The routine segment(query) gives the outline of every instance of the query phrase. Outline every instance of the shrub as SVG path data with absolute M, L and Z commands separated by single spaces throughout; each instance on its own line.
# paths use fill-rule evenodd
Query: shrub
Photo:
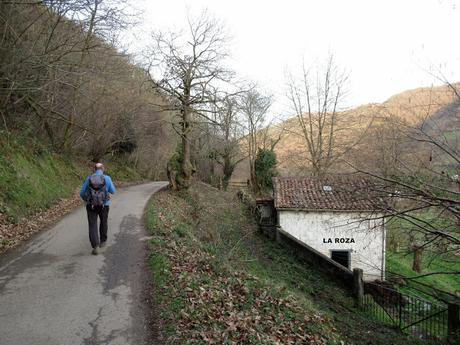
M 272 177 L 279 175 L 276 170 L 277 162 L 276 153 L 272 150 L 259 148 L 257 154 L 255 162 L 255 167 L 257 187 L 259 191 L 264 191 L 272 189 Z

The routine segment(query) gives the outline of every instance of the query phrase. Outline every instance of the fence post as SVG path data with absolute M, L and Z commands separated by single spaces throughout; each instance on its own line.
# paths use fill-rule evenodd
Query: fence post
M 354 268 L 353 271 L 353 293 L 358 307 L 362 307 L 363 306 L 364 298 L 364 287 L 363 274 L 363 270 L 358 268 Z
M 460 310 L 460 304 L 448 303 L 448 340 L 453 342 L 460 337 L 460 316 L 459 318 Z

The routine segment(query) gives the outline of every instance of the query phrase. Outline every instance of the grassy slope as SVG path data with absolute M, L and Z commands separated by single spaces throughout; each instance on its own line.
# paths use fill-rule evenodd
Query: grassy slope
M 347 344 L 416 344 L 417 340 L 409 338 L 394 331 L 366 320 L 355 312 L 352 299 L 347 292 L 331 282 L 330 278 L 308 265 L 297 260 L 289 250 L 259 235 L 254 223 L 232 194 L 220 192 L 202 184 L 192 187 L 188 193 L 174 193 L 167 191 L 156 194 L 149 205 L 147 216 L 147 225 L 152 235 L 150 264 L 153 271 L 153 278 L 156 285 L 160 316 L 163 321 L 164 343 L 175 344 L 181 343 L 194 344 L 210 343 L 223 344 L 239 343 L 244 344 L 340 344 L 342 340 Z
M 15 222 L 22 217 L 26 217 L 36 212 L 49 207 L 61 198 L 69 197 L 76 188 L 80 186 L 84 178 L 90 171 L 89 163 L 74 160 L 48 152 L 43 146 L 29 139 L 18 139 L 1 132 L 0 139 L 0 212 Z M 115 182 L 120 181 L 140 180 L 140 175 L 120 162 L 108 163 L 109 171 Z
M 387 271 L 407 277 L 413 277 L 426 274 L 433 272 L 460 272 L 460 261 L 456 255 L 450 252 L 439 254 L 439 248 L 432 249 L 429 245 L 425 248 L 422 258 L 422 271 L 420 274 L 412 270 L 413 255 L 408 248 L 410 247 L 410 242 L 407 235 L 413 226 L 403 220 L 397 219 L 392 219 L 388 224 L 388 236 L 389 242 L 394 241 L 399 242 L 399 251 L 396 253 L 389 243 L 387 250 Z M 454 294 L 460 290 L 460 275 L 456 274 L 437 274 L 416 279 L 414 281 L 430 285 L 438 289 Z M 443 229 L 451 228 L 452 222 L 448 222 L 437 214 L 432 212 L 426 212 L 422 214 L 417 214 L 418 217 L 438 228 Z M 422 242 L 424 238 L 418 238 Z
M 56 200 L 70 196 L 83 176 L 83 168 L 61 157 L 54 155 L 37 145 L 28 146 L 13 139 L 5 136 L 0 139 L 0 211 L 16 220 L 51 206 Z
M 391 272 L 395 272 L 406 277 L 412 277 L 425 274 L 432 272 L 460 272 L 460 261 L 456 256 L 451 255 L 447 262 L 443 260 L 437 255 L 425 255 L 423 258 L 423 270 L 420 274 L 413 271 L 412 268 L 413 255 L 411 254 L 388 252 L 387 257 L 387 269 Z M 454 294 L 460 290 L 460 275 L 456 274 L 444 274 L 440 275 L 433 275 L 420 278 L 416 280 L 416 281 L 436 287 L 438 289 L 449 292 Z

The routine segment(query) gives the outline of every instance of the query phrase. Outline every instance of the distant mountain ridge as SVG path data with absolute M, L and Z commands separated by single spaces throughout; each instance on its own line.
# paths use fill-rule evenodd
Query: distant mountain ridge
M 345 126 L 341 130 L 337 138 L 339 145 L 346 145 L 354 142 L 363 142 L 363 150 L 367 150 L 371 138 L 387 120 L 396 123 L 402 123 L 408 126 L 421 127 L 435 135 L 454 133 L 455 138 L 460 137 L 455 133 L 460 132 L 460 99 L 453 89 L 460 91 L 460 82 L 448 85 L 419 88 L 402 92 L 391 97 L 382 103 L 370 103 L 340 112 L 338 116 L 344 119 Z M 308 165 L 305 158 L 306 149 L 297 117 L 292 117 L 268 130 L 268 137 L 275 139 L 281 134 L 281 139 L 275 148 L 279 162 L 278 169 L 282 176 L 288 176 L 305 175 L 308 171 Z M 236 169 L 232 180 L 246 180 L 248 176 L 248 162 L 242 162 Z M 355 154 L 359 153 L 359 148 L 356 148 Z

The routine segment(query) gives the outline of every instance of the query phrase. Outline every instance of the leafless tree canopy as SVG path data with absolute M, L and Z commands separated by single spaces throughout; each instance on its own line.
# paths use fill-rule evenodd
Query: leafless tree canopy
M 62 152 L 78 152 L 93 159 L 99 159 L 108 154 L 129 154 L 135 163 L 145 165 L 149 158 L 164 160 L 171 148 L 156 147 L 158 138 L 168 134 L 163 125 L 166 116 L 155 103 L 165 103 L 159 94 L 145 85 L 148 79 L 143 70 L 133 65 L 130 57 L 114 46 L 119 31 L 132 23 L 134 19 L 127 13 L 125 1 L 90 0 L 86 1 L 58 0 L 50 0 L 42 2 L 15 1 L 0 3 L 0 27 L 2 34 L 0 41 L 0 80 L 1 84 L 0 103 L 1 124 L 4 130 L 30 132 L 35 138 L 47 141 L 52 149 Z M 146 137 L 150 137 L 151 144 L 147 144 Z
M 386 215 L 386 220 L 390 230 L 388 234 L 388 250 L 405 252 L 413 257 L 413 271 L 420 273 L 420 278 L 427 276 L 426 265 L 435 260 L 448 263 L 459 254 L 460 246 L 460 147 L 455 128 L 447 128 L 437 123 L 437 115 L 421 114 L 415 109 L 420 121 L 410 123 L 390 113 L 371 130 L 372 140 L 367 141 L 367 147 L 360 150 L 365 159 L 356 159 L 351 165 L 358 171 L 374 178 L 380 185 L 379 193 L 391 200 Z M 446 106 L 451 115 L 457 111 L 460 100 L 457 93 L 453 91 L 453 104 Z M 460 274 L 447 270 L 439 271 L 430 268 L 430 274 Z M 411 281 L 418 280 L 412 276 Z
M 292 75 L 288 76 L 288 98 L 297 117 L 306 149 L 306 158 L 310 164 L 312 173 L 319 176 L 327 173 L 331 166 L 356 144 L 352 142 L 345 143 L 336 140 L 338 134 L 346 124 L 347 120 L 340 111 L 340 104 L 346 94 L 346 88 L 347 75 L 336 66 L 332 56 L 330 56 L 325 67 L 324 71 L 319 68 L 313 71 L 308 69 L 303 65 L 301 78 Z
M 221 166 L 223 175 L 223 187 L 226 189 L 234 171 L 236 166 L 243 160 L 245 159 L 245 155 L 241 151 L 239 143 L 240 139 L 243 135 L 243 127 L 241 123 L 241 115 L 239 109 L 238 96 L 232 95 L 226 95 L 217 105 L 216 117 L 217 127 L 216 125 L 217 132 L 215 133 L 216 143 L 212 151 L 212 156 L 219 165 Z
M 250 173 L 250 181 L 253 186 L 257 185 L 256 180 L 255 162 L 258 149 L 262 146 L 263 138 L 267 138 L 264 135 L 264 126 L 266 126 L 267 112 L 272 104 L 272 97 L 262 93 L 253 87 L 251 88 L 241 96 L 241 110 L 246 122 L 246 129 L 247 153 L 249 161 Z
M 223 66 L 227 53 L 226 45 L 228 40 L 222 25 L 206 13 L 195 19 L 189 19 L 188 33 L 184 34 L 171 33 L 167 34 L 161 33 L 154 33 L 153 38 L 155 43 L 150 53 L 150 63 L 148 67 L 152 83 L 166 94 L 171 105 L 168 109 L 178 112 L 179 120 L 174 127 L 181 139 L 181 159 L 177 182 L 178 188 L 187 188 L 194 169 L 191 160 L 191 135 L 194 125 L 204 121 L 213 123 L 211 104 L 214 99 L 214 85 L 228 80 L 230 74 Z

